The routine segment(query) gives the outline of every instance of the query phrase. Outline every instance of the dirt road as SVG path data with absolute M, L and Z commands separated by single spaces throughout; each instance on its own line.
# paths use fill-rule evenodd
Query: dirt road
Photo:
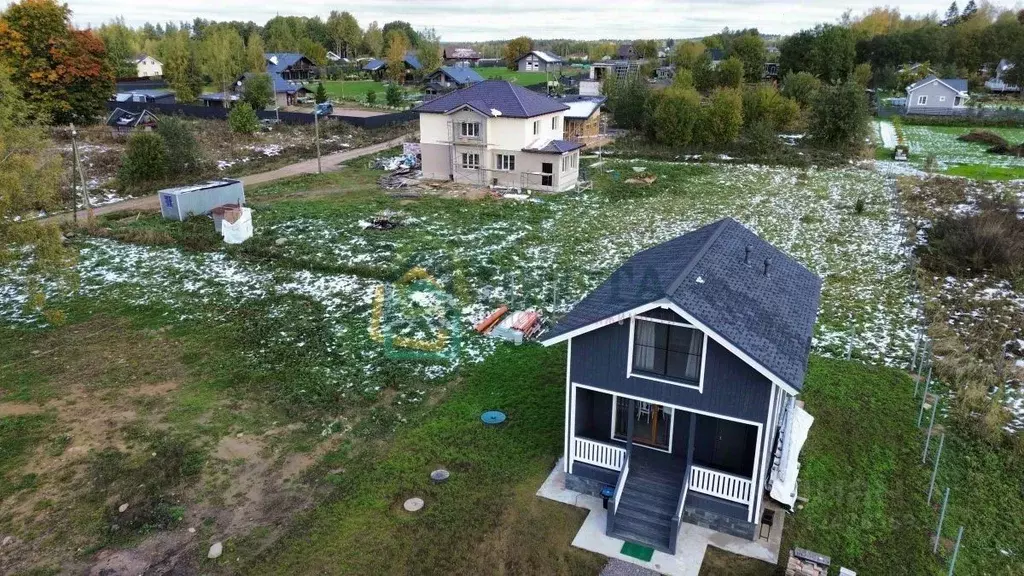
M 385 142 L 361 148 L 336 152 L 321 157 L 322 171 L 327 172 L 340 169 L 341 163 L 365 156 L 371 155 L 402 144 L 411 135 L 405 135 Z M 285 166 L 276 170 L 248 175 L 239 178 L 246 187 L 304 174 L 317 174 L 317 162 L 315 158 Z M 141 211 L 156 210 L 160 207 L 156 194 L 94 208 L 93 213 L 97 215 L 121 211 Z M 44 218 L 41 222 L 58 222 L 72 219 L 72 213 L 68 212 Z M 78 217 L 83 219 L 88 217 L 86 210 L 79 210 Z

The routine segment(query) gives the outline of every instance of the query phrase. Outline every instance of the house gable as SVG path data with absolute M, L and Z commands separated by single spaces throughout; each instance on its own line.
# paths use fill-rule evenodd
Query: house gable
M 820 297 L 821 279 L 735 221 L 727 218 L 639 253 L 622 265 L 605 282 L 586 297 L 547 334 L 542 343 L 552 345 L 646 310 L 661 307 L 669 308 L 703 330 L 718 343 L 791 393 L 797 393 L 802 387 Z
M 722 415 L 752 423 L 764 423 L 767 416 L 773 385 L 767 378 L 712 339 L 708 339 L 703 361 L 703 390 L 671 383 L 629 375 L 631 322 L 614 323 L 573 338 L 569 371 L 569 382 L 622 395 L 647 399 L 668 405 Z M 671 311 L 662 311 L 660 316 L 683 320 Z M 641 314 L 647 316 L 660 313 L 651 311 Z

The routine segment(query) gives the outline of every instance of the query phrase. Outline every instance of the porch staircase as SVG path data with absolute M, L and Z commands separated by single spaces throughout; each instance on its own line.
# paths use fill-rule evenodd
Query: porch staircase
M 685 471 L 685 461 L 674 460 L 666 455 L 643 455 L 644 449 L 633 450 L 629 469 L 618 507 L 614 515 L 612 535 L 618 538 L 669 553 L 673 551 L 670 540 Z

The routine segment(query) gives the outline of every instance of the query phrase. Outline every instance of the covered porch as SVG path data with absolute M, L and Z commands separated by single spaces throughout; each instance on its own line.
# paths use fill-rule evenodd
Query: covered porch
M 589 388 L 573 385 L 567 436 L 567 473 L 615 488 L 615 501 L 608 506 L 613 517 L 625 496 L 624 514 L 640 522 L 667 522 L 672 534 L 678 532 L 678 522 L 685 522 L 750 539 L 756 538 L 760 502 L 757 475 L 762 430 L 760 425 Z M 642 526 L 624 522 L 619 526 L 640 530 Z

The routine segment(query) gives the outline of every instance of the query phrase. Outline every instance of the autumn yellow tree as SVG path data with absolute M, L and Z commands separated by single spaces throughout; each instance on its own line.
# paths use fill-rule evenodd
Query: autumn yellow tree
M 3 192 L 0 196 L 0 267 L 23 263 L 27 264 L 28 290 L 27 307 L 43 311 L 52 323 L 61 319 L 60 314 L 46 308 L 42 289 L 38 288 L 40 279 L 45 277 L 57 281 L 59 285 L 68 285 L 73 279 L 72 267 L 75 254 L 64 245 L 59 228 L 54 224 L 41 224 L 28 217 L 59 207 L 59 185 L 61 170 L 60 156 L 55 153 L 43 127 L 31 122 L 26 113 L 25 101 L 20 90 L 11 80 L 10 70 L 0 65 L 0 188 Z
M 399 30 L 390 30 L 386 38 L 387 50 L 385 58 L 387 64 L 386 73 L 387 77 L 393 82 L 401 82 L 405 74 L 405 58 L 406 54 L 409 49 L 409 41 L 405 34 Z

